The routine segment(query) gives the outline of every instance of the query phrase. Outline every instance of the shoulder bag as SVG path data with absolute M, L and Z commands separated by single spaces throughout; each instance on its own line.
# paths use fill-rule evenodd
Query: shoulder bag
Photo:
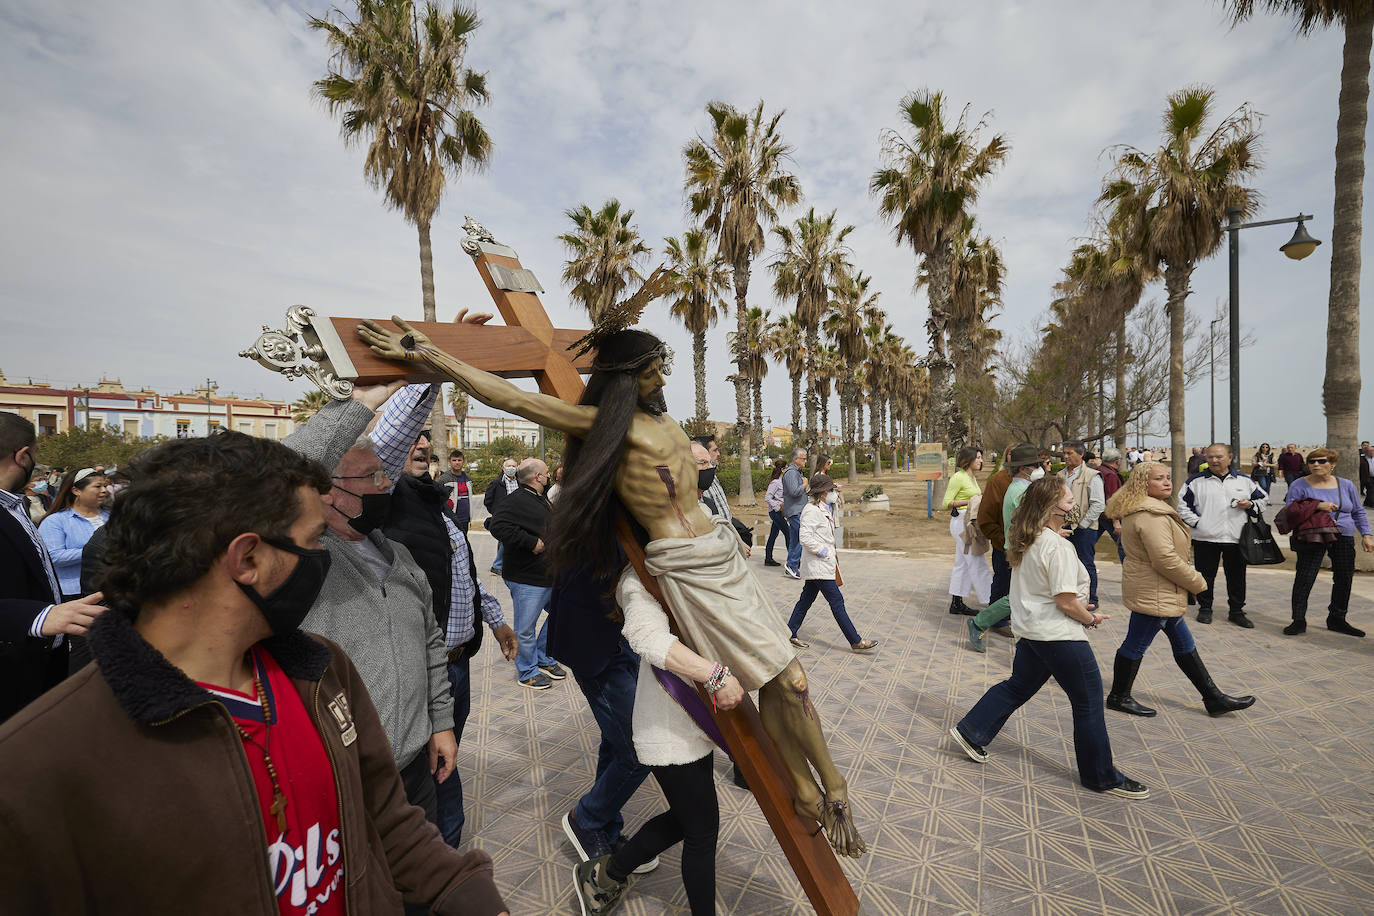
M 1282 550 L 1275 541 L 1269 524 L 1265 522 L 1262 513 L 1253 507 L 1239 535 L 1238 546 L 1247 565 L 1271 565 L 1283 563 L 1285 559 Z

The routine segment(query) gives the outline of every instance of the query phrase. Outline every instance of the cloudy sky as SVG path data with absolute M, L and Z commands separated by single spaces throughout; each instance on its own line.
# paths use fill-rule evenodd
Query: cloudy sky
M 898 124 L 897 102 L 907 91 L 928 86 L 988 117 L 1012 145 L 1005 168 L 988 184 L 977 214 L 1009 264 L 1005 313 L 995 321 L 1009 339 L 1034 333 L 1068 252 L 1088 230 L 1110 144 L 1155 145 L 1166 94 L 1194 82 L 1216 87 L 1219 116 L 1248 100 L 1264 117 L 1263 218 L 1315 213 L 1310 231 L 1328 243 L 1303 263 L 1279 255 L 1288 226 L 1243 232 L 1242 314 L 1257 343 L 1243 353 L 1243 440 L 1319 442 L 1325 433 L 1321 405 L 1340 48 L 1338 31 L 1298 38 L 1287 21 L 1268 17 L 1232 30 L 1210 0 L 1156 0 L 1148 5 L 1057 0 L 989 3 L 859 2 L 846 8 L 805 2 L 584 2 L 563 6 L 507 0 L 483 4 L 469 64 L 487 72 L 493 103 L 479 112 L 496 146 L 490 170 L 452 183 L 433 230 L 439 315 L 490 302 L 470 260 L 457 246 L 465 213 L 484 221 L 544 281 L 546 307 L 560 327 L 584 326 L 558 283 L 566 208 L 618 196 L 651 246 L 684 229 L 681 147 L 708 124 L 702 107 L 711 98 L 787 111 L 781 123 L 808 205 L 853 224 L 853 261 L 872 276 L 893 323 L 921 352 L 926 300 L 911 289 L 917 263 L 878 219 L 866 182 L 877 165 L 881 132 Z M 130 385 L 185 391 L 210 376 L 225 390 L 294 399 L 304 389 L 234 355 L 295 302 L 329 314 L 421 314 L 416 233 L 361 179 L 361 151 L 341 144 L 336 125 L 310 96 L 310 83 L 325 72 L 327 52 L 305 20 L 327 6 L 202 0 L 84 4 L 63 0 L 0 0 L 1 158 L 6 216 L 0 227 L 1 370 L 9 377 L 89 384 L 106 375 Z M 691 414 L 690 341 L 658 308 L 645 319 L 682 353 L 667 395 L 676 415 Z M 1224 253 L 1195 272 L 1189 309 L 1209 318 L 1227 295 Z M 723 419 L 734 411 L 722 328 L 709 350 L 712 412 Z M 765 384 L 765 412 L 786 423 L 789 381 L 776 367 Z M 1189 439 L 1208 435 L 1206 380 L 1187 399 Z M 764 282 L 755 281 L 750 300 L 779 310 Z M 1374 368 L 1374 337 L 1366 330 L 1361 361 Z M 1374 417 L 1374 385 L 1365 385 L 1363 416 Z M 1221 394 L 1217 429 L 1229 423 Z

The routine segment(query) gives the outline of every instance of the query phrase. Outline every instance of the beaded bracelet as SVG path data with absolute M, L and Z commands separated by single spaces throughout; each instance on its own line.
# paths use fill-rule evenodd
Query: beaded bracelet
M 720 664 L 716 664 L 711 675 L 705 683 L 705 688 L 707 692 L 713 694 L 719 691 L 724 685 L 725 679 L 731 675 L 730 669 L 726 666 Z

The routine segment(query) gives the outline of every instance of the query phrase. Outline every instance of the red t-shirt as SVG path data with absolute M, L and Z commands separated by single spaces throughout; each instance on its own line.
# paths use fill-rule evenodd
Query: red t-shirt
M 260 698 L 210 684 L 200 684 L 222 702 L 247 737 L 242 743 L 253 774 L 265 826 L 269 856 L 269 872 L 282 916 L 345 916 L 340 815 L 332 769 L 324 745 L 290 679 L 269 654 L 256 648 L 250 651 L 271 719 L 266 722 Z M 271 809 L 275 790 L 264 757 L 264 746 L 271 757 L 284 799 L 285 831 L 279 830 L 277 815 Z

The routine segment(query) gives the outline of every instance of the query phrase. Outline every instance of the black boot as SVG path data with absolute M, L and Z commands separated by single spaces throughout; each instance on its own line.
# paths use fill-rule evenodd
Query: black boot
M 1105 702 L 1107 708 L 1133 715 L 1151 718 L 1157 714 L 1156 710 L 1145 706 L 1135 701 L 1130 694 L 1142 660 L 1129 658 L 1118 652 L 1115 657 L 1113 683 Z
M 1333 632 L 1359 637 L 1364 637 L 1366 632 L 1351 625 L 1346 621 L 1346 611 L 1337 612 L 1333 611 L 1328 613 L 1327 624 L 1327 629 Z
M 1197 651 L 1195 650 L 1183 655 L 1176 655 L 1175 659 L 1178 665 L 1202 696 L 1206 710 L 1210 716 L 1217 717 L 1228 712 L 1248 708 L 1256 702 L 1253 696 L 1232 697 L 1221 692 L 1212 681 Z
M 1294 617 L 1291 623 L 1284 628 L 1282 632 L 1287 636 L 1293 636 L 1302 634 L 1306 632 L 1306 624 L 1305 617 Z
M 1198 612 L 1196 617 L 1197 623 L 1210 625 L 1213 620 L 1213 612 L 1210 606 L 1203 607 L 1199 606 Z
M 967 607 L 961 597 L 957 596 L 952 596 L 948 613 L 958 615 L 975 616 L 978 612 Z

